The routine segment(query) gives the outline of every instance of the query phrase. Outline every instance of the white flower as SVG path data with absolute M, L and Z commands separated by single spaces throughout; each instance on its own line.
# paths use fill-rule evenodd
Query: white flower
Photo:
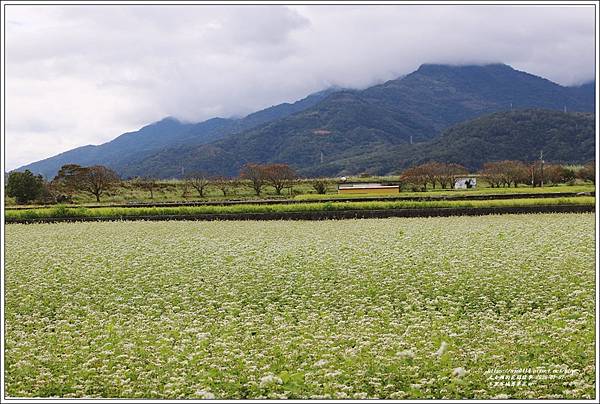
M 441 344 L 440 348 L 436 351 L 435 355 L 439 358 L 440 357 L 446 352 L 448 348 L 448 345 L 444 340 Z
M 325 377 L 336 377 L 342 374 L 342 372 L 340 371 L 336 371 L 332 372 L 329 372 L 325 374 Z
M 274 384 L 283 384 L 283 383 L 282 379 L 278 377 L 271 374 L 264 376 L 260 379 L 260 386 L 263 387 L 268 386 Z
M 459 367 L 452 370 L 452 376 L 459 378 L 460 378 L 466 375 L 467 371 L 463 368 L 461 367 Z
M 215 399 L 215 397 L 213 393 L 203 390 L 199 390 L 195 392 L 195 394 L 196 396 L 201 399 Z
M 327 364 L 328 363 L 327 360 L 322 359 L 318 361 L 313 365 L 316 367 L 321 367 Z
M 401 358 L 409 358 L 411 359 L 415 357 L 415 353 L 411 350 L 406 350 L 398 352 L 395 355 Z

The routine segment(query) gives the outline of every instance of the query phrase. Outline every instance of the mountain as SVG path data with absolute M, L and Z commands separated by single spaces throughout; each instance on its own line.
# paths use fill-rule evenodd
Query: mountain
M 352 159 L 368 155 L 376 162 L 386 150 L 410 150 L 410 143 L 425 142 L 436 137 L 445 129 L 460 122 L 492 112 L 530 108 L 577 111 L 594 111 L 593 85 L 574 88 L 564 87 L 545 79 L 499 64 L 483 66 L 424 65 L 405 77 L 359 91 L 344 90 L 333 93 L 318 103 L 302 111 L 220 140 L 193 147 L 185 145 L 164 150 L 137 163 L 129 165 L 124 172 L 129 175 L 145 172 L 155 176 L 169 177 L 177 176 L 177 167 L 181 165 L 189 171 L 200 171 L 222 175 L 236 175 L 245 162 L 287 162 L 303 174 L 319 175 L 324 174 L 357 173 L 358 167 L 353 166 Z M 334 165 L 338 170 L 330 170 Z
M 127 171 L 127 167 L 138 163 L 161 150 L 181 146 L 189 147 L 211 142 L 229 135 L 248 130 L 271 121 L 279 119 L 301 111 L 314 105 L 338 89 L 332 88 L 312 94 L 292 104 L 288 103 L 279 104 L 248 115 L 240 119 L 213 118 L 199 123 L 184 123 L 172 117 L 168 117 L 144 127 L 137 131 L 125 133 L 109 142 L 99 145 L 90 145 L 79 147 L 46 159 L 23 166 L 16 170 L 21 171 L 26 169 L 50 179 L 54 177 L 62 165 L 72 163 L 86 166 L 99 164 L 109 166 L 121 174 Z
M 388 174 L 397 172 L 410 166 L 432 161 L 458 163 L 473 171 L 482 167 L 485 162 L 507 159 L 511 160 L 532 161 L 538 158 L 542 150 L 546 161 L 553 163 L 583 163 L 595 159 L 595 118 L 593 113 L 566 112 L 538 109 L 525 109 L 488 114 L 450 127 L 438 137 L 429 141 L 411 145 L 401 145 L 385 148 L 380 148 L 361 155 L 335 161 L 316 169 L 303 170 L 303 174 L 308 176 L 345 174 L 344 170 L 352 166 L 356 173 Z
M 245 162 L 286 162 L 305 175 L 359 173 L 363 165 L 355 165 L 369 156 L 377 173 L 385 173 L 390 166 L 382 163 L 391 150 L 397 153 L 411 152 L 416 144 L 432 141 L 450 126 L 490 113 L 531 108 L 588 112 L 594 111 L 594 84 L 575 87 L 564 87 L 543 78 L 519 71 L 503 64 L 457 66 L 426 64 L 411 74 L 362 90 L 332 90 L 316 94 L 294 104 L 284 104 L 252 114 L 240 120 L 215 119 L 196 124 L 185 124 L 164 120 L 100 146 L 89 146 L 71 151 L 85 156 L 88 160 L 69 161 L 88 165 L 91 158 L 95 164 L 106 164 L 117 170 L 124 177 L 143 175 L 170 178 L 180 176 L 182 166 L 186 172 L 197 171 L 220 175 L 237 175 Z M 63 154 L 25 167 L 35 172 L 53 173 L 72 156 Z

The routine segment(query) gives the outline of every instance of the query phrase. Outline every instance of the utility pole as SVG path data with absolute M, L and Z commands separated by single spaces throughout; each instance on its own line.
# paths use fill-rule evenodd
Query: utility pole
M 541 182 L 541 186 L 542 188 L 544 183 L 543 168 L 544 164 L 543 155 L 543 150 L 541 150 L 540 153 L 540 159 L 539 157 L 540 163 L 540 170 Z

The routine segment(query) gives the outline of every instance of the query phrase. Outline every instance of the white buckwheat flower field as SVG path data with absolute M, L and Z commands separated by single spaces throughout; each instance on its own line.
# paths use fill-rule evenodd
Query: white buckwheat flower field
M 473 217 L 372 219 L 336 221 L 122 222 L 5 225 L 5 384 L 8 397 L 217 398 L 537 398 L 594 398 L 594 311 L 595 307 L 594 214 L 540 214 Z

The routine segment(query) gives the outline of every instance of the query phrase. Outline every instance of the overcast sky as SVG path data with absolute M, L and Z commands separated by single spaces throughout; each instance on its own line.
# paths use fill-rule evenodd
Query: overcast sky
M 40 6 L 8 5 L 5 10 L 6 26 L 6 170 L 86 144 L 99 144 L 169 115 L 188 121 L 200 121 L 217 116 L 239 116 L 282 102 L 292 102 L 312 92 L 334 85 L 361 88 L 411 72 L 423 63 L 449 63 L 456 64 L 501 62 L 565 85 L 579 84 L 594 79 L 594 7 L 412 5 L 360 6 L 140 6 Z

